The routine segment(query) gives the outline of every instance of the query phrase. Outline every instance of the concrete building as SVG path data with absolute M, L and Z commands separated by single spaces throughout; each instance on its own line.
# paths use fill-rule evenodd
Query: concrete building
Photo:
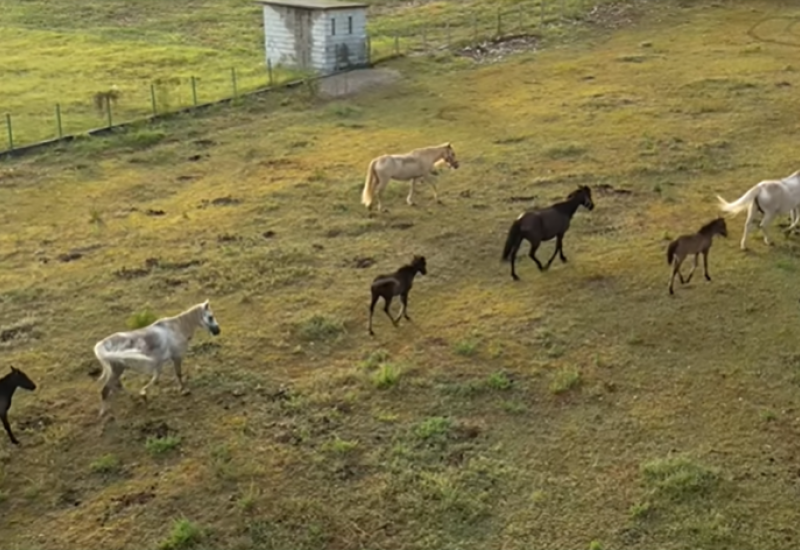
M 332 0 L 257 0 L 263 7 L 266 59 L 273 67 L 282 66 L 311 70 L 323 74 L 329 74 L 347 68 L 367 65 L 369 61 L 369 46 L 366 28 L 366 3 Z

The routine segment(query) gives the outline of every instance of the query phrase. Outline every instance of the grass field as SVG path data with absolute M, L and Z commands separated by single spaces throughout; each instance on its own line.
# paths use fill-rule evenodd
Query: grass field
M 695 230 L 718 213 L 714 194 L 733 200 L 760 179 L 787 176 L 795 165 L 799 38 L 791 35 L 799 10 L 755 0 L 700 5 L 687 2 L 641 3 L 624 28 L 575 27 L 570 37 L 489 65 L 442 53 L 395 60 L 403 80 L 348 100 L 321 101 L 304 88 L 101 139 L 92 138 L 0 166 L 0 346 L 4 365 L 21 367 L 41 385 L 34 394 L 19 391 L 9 417 L 22 446 L 0 441 L 0 513 L 4 549 L 239 549 L 576 549 L 795 548 L 800 540 L 797 505 L 800 351 L 796 342 L 798 238 L 782 238 L 770 249 L 754 236 L 747 254 L 738 249 L 744 215 L 729 222 L 730 238 L 715 240 L 710 259 L 711 283 L 699 277 L 668 296 L 667 239 Z M 148 310 L 169 316 L 208 297 L 222 327 L 221 336 L 198 335 L 183 366 L 193 394 L 180 397 L 169 369 L 145 406 L 123 395 L 114 400 L 115 419 L 101 429 L 94 343 Z M 523 209 L 560 199 L 580 182 L 595 187 L 595 211 L 578 211 L 564 245 L 569 261 L 543 274 L 522 254 L 517 284 L 499 259 L 508 226 Z M 365 169 L 372 156 L 450 140 L 462 167 L 439 176 L 440 206 L 423 187 L 415 209 L 405 206 L 406 184 L 391 183 L 385 199 L 389 214 L 370 217 L 358 203 Z M 429 274 L 417 280 L 409 302 L 412 321 L 394 328 L 379 314 L 373 339 L 365 332 L 369 282 L 378 274 L 394 270 L 416 253 L 428 257 Z M 146 381 L 130 375 L 131 390 Z

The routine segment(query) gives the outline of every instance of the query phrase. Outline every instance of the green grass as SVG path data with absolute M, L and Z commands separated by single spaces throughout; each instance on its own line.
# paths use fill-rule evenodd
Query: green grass
M 752 38 L 754 13 L 798 17 L 798 10 L 747 0 L 738 3 L 638 3 L 648 9 L 620 28 L 575 25 L 542 41 L 540 49 L 481 64 L 453 55 L 412 55 L 389 64 L 404 77 L 388 86 L 329 103 L 298 89 L 111 136 L 87 139 L 0 165 L 0 344 L 5 362 L 21 368 L 40 384 L 35 393 L 18 391 L 9 417 L 22 445 L 0 444 L 3 543 L 10 548 L 217 548 L 221 550 L 362 548 L 447 549 L 609 548 L 644 549 L 719 548 L 792 549 L 798 542 L 794 418 L 800 409 L 798 351 L 795 347 L 797 237 L 780 238 L 769 250 L 754 236 L 747 255 L 737 249 L 744 217 L 730 221 L 730 238 L 715 240 L 710 257 L 711 283 L 698 274 L 669 297 L 664 235 L 690 233 L 718 214 L 714 194 L 733 200 L 760 179 L 785 176 L 796 169 L 795 113 L 799 83 L 795 47 Z M 182 366 L 191 395 L 180 395 L 169 364 L 145 403 L 121 393 L 113 398 L 113 420 L 99 424 L 92 343 L 126 327 L 129 315 L 150 308 L 168 316 L 209 298 L 223 332 L 217 337 L 197 332 Z M 594 186 L 596 209 L 577 213 L 563 244 L 568 260 L 540 273 L 522 250 L 517 283 L 498 259 L 509 225 L 523 209 L 560 199 L 581 182 Z M 440 206 L 423 185 L 414 209 L 404 204 L 407 185 L 392 182 L 384 195 L 389 214 L 369 216 L 358 203 L 366 165 L 374 155 L 451 140 L 462 167 L 439 175 Z M 428 258 L 428 275 L 415 280 L 407 320 L 396 326 L 376 314 L 374 338 L 366 333 L 370 281 L 422 253 Z M 170 7 L 140 27 L 219 48 L 242 29 L 198 22 L 224 10 L 198 1 L 196 11 Z M 43 13 L 41 26 L 79 38 L 119 20 L 136 24 L 137 6 L 113 7 L 95 2 L 78 17 L 59 3 Z M 457 5 L 439 2 L 412 9 L 399 2 L 373 24 L 418 24 Z M 765 38 L 788 35 L 785 20 L 765 20 L 753 32 Z M 147 377 L 127 372 L 123 381 L 134 396 Z M 10 8 L 28 13 L 37 4 L 26 1 Z M 554 245 L 547 242 L 538 255 L 547 259 Z M 600 191 L 601 183 L 632 193 Z

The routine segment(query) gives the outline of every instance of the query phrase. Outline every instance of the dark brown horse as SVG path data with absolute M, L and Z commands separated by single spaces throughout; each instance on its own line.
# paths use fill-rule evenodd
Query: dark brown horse
M 374 308 L 380 298 L 384 298 L 384 311 L 392 322 L 396 326 L 402 316 L 411 321 L 407 314 L 407 307 L 408 295 L 413 284 L 413 279 L 418 272 L 425 276 L 427 272 L 425 256 L 414 256 L 411 263 L 400 268 L 396 272 L 386 275 L 380 275 L 375 278 L 371 286 L 371 298 L 369 322 L 368 328 L 370 335 L 374 335 L 372 324 Z M 396 319 L 391 316 L 389 309 L 393 296 L 400 296 L 402 307 Z
M 590 188 L 586 186 L 581 186 L 568 195 L 567 199 L 542 209 L 524 212 L 514 222 L 509 230 L 502 257 L 502 261 L 511 261 L 511 274 L 514 280 L 520 280 L 515 271 L 515 258 L 523 240 L 527 239 L 531 244 L 529 255 L 541 271 L 548 269 L 552 263 L 557 253 L 565 264 L 567 260 L 563 252 L 563 238 L 578 207 L 582 205 L 590 211 L 594 208 Z M 534 254 L 542 242 L 546 241 L 557 238 L 554 253 L 544 267 Z
M 11 372 L 0 379 L 0 419 L 12 443 L 19 446 L 19 442 L 12 432 L 8 419 L 7 414 L 11 404 L 13 395 L 17 388 L 21 388 L 32 391 L 36 389 L 36 384 L 21 370 L 11 367 Z
M 674 294 L 673 286 L 675 275 L 679 276 L 681 284 L 689 283 L 697 266 L 699 254 L 703 254 L 704 271 L 706 280 L 712 281 L 708 271 L 708 255 L 714 235 L 720 235 L 727 238 L 727 229 L 725 220 L 719 217 L 704 225 L 696 234 L 680 236 L 669 244 L 667 250 L 667 260 L 672 269 L 669 286 L 669 293 Z M 685 281 L 680 271 L 681 265 L 687 256 L 694 254 L 694 265 Z

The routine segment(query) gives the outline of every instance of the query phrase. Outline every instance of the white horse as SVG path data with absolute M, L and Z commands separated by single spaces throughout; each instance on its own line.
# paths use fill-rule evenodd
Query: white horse
M 102 367 L 102 373 L 98 381 L 103 382 L 102 395 L 101 417 L 106 413 L 108 400 L 112 392 L 117 389 L 122 389 L 121 377 L 126 368 L 151 376 L 150 380 L 140 391 L 140 395 L 146 400 L 147 389 L 159 379 L 164 364 L 172 360 L 181 393 L 189 393 L 184 387 L 181 371 L 182 358 L 196 329 L 205 327 L 213 336 L 221 333 L 207 300 L 175 316 L 162 318 L 145 327 L 131 331 L 117 332 L 98 342 L 94 348 L 94 352 Z
M 404 154 L 387 154 L 374 158 L 369 164 L 362 196 L 362 202 L 368 209 L 372 209 L 373 202 L 377 199 L 379 211 L 383 211 L 380 196 L 383 190 L 392 179 L 400 181 L 411 181 L 410 190 L 406 200 L 409 206 L 414 206 L 413 198 L 416 182 L 426 180 L 433 188 L 435 201 L 439 201 L 435 183 L 431 177 L 436 167 L 443 162 L 455 169 L 460 167 L 450 142 L 436 146 L 416 149 Z
M 751 223 L 755 216 L 756 210 L 764 214 L 760 226 L 764 237 L 764 241 L 768 246 L 773 244 L 766 230 L 768 225 L 776 215 L 789 213 L 791 217 L 791 224 L 786 231 L 791 232 L 800 222 L 800 213 L 797 209 L 800 205 L 800 170 L 781 180 L 765 180 L 758 183 L 746 192 L 743 196 L 733 203 L 729 203 L 717 195 L 722 210 L 736 215 L 744 209 L 748 209 L 748 215 L 745 223 L 744 232 L 740 245 L 742 250 L 746 250 L 746 241 Z

